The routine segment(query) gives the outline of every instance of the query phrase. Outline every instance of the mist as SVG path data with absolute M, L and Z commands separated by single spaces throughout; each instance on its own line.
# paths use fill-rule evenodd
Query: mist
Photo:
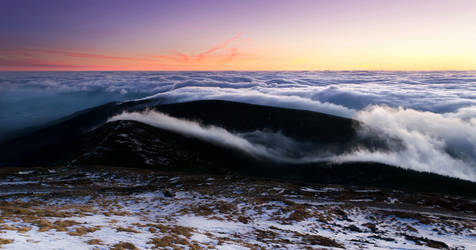
M 125 102 L 131 100 L 155 100 L 159 103 L 175 103 L 202 100 L 221 100 L 313 111 L 360 120 L 373 132 L 385 137 L 398 139 L 403 144 L 389 150 L 371 150 L 360 148 L 338 155 L 332 154 L 317 146 L 296 141 L 281 134 L 262 131 L 239 133 L 216 127 L 208 127 L 192 121 L 184 121 L 151 112 L 147 113 L 126 113 L 111 119 L 133 119 L 179 133 L 200 138 L 218 144 L 239 149 L 256 157 L 263 157 L 282 161 L 303 162 L 330 160 L 338 162 L 355 161 L 374 161 L 416 170 L 436 173 L 476 181 L 476 71 L 449 72 L 445 71 L 420 72 L 346 71 L 334 72 L 321 71 L 277 72 L 4 72 L 0 73 L 0 139 L 19 130 L 52 122 L 82 110 L 113 101 Z M 358 133 L 365 138 L 367 130 L 361 129 Z
M 357 113 L 354 118 L 364 123 L 373 131 L 389 137 L 398 138 L 403 144 L 403 149 L 393 149 L 389 151 L 376 151 L 372 152 L 362 149 L 343 155 L 338 156 L 334 159 L 339 162 L 352 161 L 374 161 L 416 170 L 435 173 L 469 180 L 476 181 L 476 119 L 467 116 L 474 113 L 475 107 L 461 109 L 454 113 L 439 114 L 402 108 L 392 108 L 384 106 L 371 106 Z M 358 132 L 364 134 L 369 132 L 362 130 Z
M 401 108 L 396 109 L 384 106 L 372 106 L 357 113 L 354 118 L 366 124 L 358 131 L 360 137 L 370 137 L 377 133 L 382 137 L 396 139 L 400 142 L 397 147 L 383 150 L 371 150 L 359 147 L 351 151 L 340 154 L 333 154 L 317 143 L 301 142 L 295 140 L 280 133 L 264 131 L 256 131 L 244 133 L 233 132 L 216 126 L 204 126 L 197 122 L 175 118 L 159 112 L 152 111 L 125 113 L 112 117 L 109 121 L 126 120 L 133 120 L 153 126 L 220 145 L 237 149 L 259 158 L 264 158 L 278 162 L 297 163 L 308 163 L 328 161 L 340 163 L 345 162 L 377 162 L 419 171 L 435 173 L 467 180 L 476 181 L 476 125 L 474 118 L 470 120 L 464 119 L 466 111 L 458 112 L 444 115 Z
M 144 112 L 125 112 L 109 119 L 108 122 L 123 120 L 130 120 L 139 122 L 166 130 L 175 132 L 186 136 L 200 139 L 214 144 L 228 147 L 240 150 L 247 153 L 253 157 L 282 162 L 295 163 L 299 163 L 316 161 L 324 159 L 302 157 L 302 158 L 291 157 L 300 151 L 301 145 L 292 139 L 278 133 L 273 133 L 260 131 L 256 131 L 248 133 L 234 133 L 222 128 L 214 126 L 208 126 L 202 125 L 198 122 L 175 118 L 163 113 L 149 110 Z

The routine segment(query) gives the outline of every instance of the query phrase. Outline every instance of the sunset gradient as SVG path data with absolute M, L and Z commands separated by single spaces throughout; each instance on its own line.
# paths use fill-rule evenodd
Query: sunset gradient
M 351 0 L 227 1 L 98 1 L 46 0 L 38 1 L 16 0 L 1 0 L 0 5 L 0 70 L 6 71 L 65 70 L 164 70 L 168 71 L 181 70 L 476 70 L 476 1 L 472 0 L 408 0 L 390 1 L 368 0 Z

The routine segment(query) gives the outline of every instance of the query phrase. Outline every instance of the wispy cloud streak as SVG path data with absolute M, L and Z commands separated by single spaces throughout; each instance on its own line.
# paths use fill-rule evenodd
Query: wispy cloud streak
M 176 50 L 172 51 L 168 54 L 138 57 L 130 56 L 121 56 L 57 49 L 33 48 L 22 48 L 6 49 L 0 50 L 0 56 L 2 60 L 0 69 L 9 69 L 14 68 L 23 69 L 34 70 L 35 67 L 42 68 L 48 67 L 52 69 L 78 68 L 103 69 L 125 69 L 162 70 L 191 70 L 206 66 L 222 65 L 230 62 L 240 55 L 244 55 L 238 47 L 228 48 L 232 42 L 236 41 L 241 37 L 241 33 L 237 33 L 236 35 L 217 45 L 197 54 L 188 54 Z
M 214 46 L 211 48 L 203 52 L 202 52 L 198 55 L 198 59 L 199 61 L 204 59 L 207 56 L 213 53 L 218 50 L 225 48 L 232 42 L 240 38 L 241 34 L 242 33 L 238 33 L 238 34 L 231 38 L 225 41 L 224 43 Z
M 42 49 L 22 49 L 26 52 L 39 53 L 49 54 L 53 54 L 71 57 L 80 58 L 102 59 L 111 60 L 115 60 L 136 61 L 152 61 L 154 60 L 139 58 L 129 57 L 109 56 L 111 55 L 94 54 L 90 53 L 76 52 L 60 50 Z
M 209 63 L 227 63 L 233 60 L 241 54 L 239 48 L 235 47 L 229 49 L 230 53 L 228 55 L 225 49 L 227 49 L 231 43 L 237 40 L 241 37 L 241 33 L 237 33 L 234 37 L 228 39 L 222 43 L 214 46 L 200 53 L 195 55 L 191 54 L 187 54 L 179 51 L 173 51 L 171 54 L 157 55 L 151 57 L 162 60 L 169 63 L 174 63 L 197 66 L 202 65 Z

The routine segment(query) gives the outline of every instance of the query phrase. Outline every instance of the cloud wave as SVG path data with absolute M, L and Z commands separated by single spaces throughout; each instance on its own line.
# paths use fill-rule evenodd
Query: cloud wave
M 468 118 L 468 113 L 474 114 L 476 107 L 463 108 L 454 113 L 439 114 L 426 111 L 426 112 L 402 108 L 392 108 L 384 106 L 372 106 L 357 113 L 355 118 L 363 122 L 372 130 L 393 138 L 398 138 L 403 144 L 403 149 L 394 149 L 386 152 L 378 151 L 371 152 L 363 148 L 344 155 L 337 156 L 335 160 L 339 162 L 354 161 L 374 161 L 416 170 L 435 173 L 469 180 L 476 181 L 476 117 Z M 364 134 L 369 131 L 359 131 Z
M 374 133 L 378 133 L 387 138 L 399 139 L 403 145 L 383 151 L 378 151 L 360 148 L 341 154 L 333 154 L 316 147 L 317 144 L 303 143 L 278 133 L 258 131 L 243 133 L 231 132 L 219 127 L 211 126 L 204 126 L 196 122 L 175 118 L 159 112 L 152 111 L 125 113 L 112 117 L 109 121 L 126 120 L 132 120 L 188 136 L 198 138 L 216 144 L 241 150 L 255 157 L 264 158 L 280 162 L 297 163 L 307 163 L 327 161 L 338 162 L 377 162 L 425 172 L 435 173 L 467 180 L 476 181 L 476 119 L 464 120 L 453 115 L 445 115 L 400 108 L 396 109 L 383 106 L 373 106 L 357 113 L 355 117 L 366 124 L 359 132 L 362 137 L 370 136 Z
M 317 158 L 293 158 L 286 155 L 291 151 L 297 149 L 298 143 L 291 139 L 280 134 L 257 131 L 246 133 L 233 133 L 219 127 L 213 126 L 205 126 L 193 121 L 175 118 L 163 113 L 149 110 L 144 112 L 125 112 L 109 119 L 108 122 L 123 120 L 129 120 L 136 121 L 166 130 L 175 132 L 183 135 L 201 139 L 215 144 L 237 149 L 247 153 L 255 157 L 283 162 L 298 163 L 322 160 Z M 274 141 L 280 141 L 280 147 L 273 147 L 268 143 Z M 257 143 L 259 141 L 262 143 Z

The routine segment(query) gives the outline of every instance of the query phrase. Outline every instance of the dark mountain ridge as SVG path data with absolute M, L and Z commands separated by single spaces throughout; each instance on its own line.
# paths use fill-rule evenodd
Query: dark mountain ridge
M 66 148 L 75 146 L 72 144 L 86 133 L 104 124 L 111 117 L 126 111 L 143 111 L 147 109 L 152 109 L 169 114 L 174 117 L 197 121 L 205 125 L 212 125 L 224 128 L 231 131 L 242 132 L 261 130 L 275 131 L 300 141 L 311 141 L 331 147 L 345 148 L 355 144 L 351 140 L 356 138 L 356 132 L 355 128 L 359 123 L 353 120 L 315 112 L 255 105 L 225 101 L 199 101 L 174 104 L 156 105 L 156 99 L 136 102 L 110 103 L 76 113 L 66 118 L 61 119 L 49 126 L 39 128 L 30 132 L 0 144 L 0 165 L 48 164 L 58 157 L 51 156 L 54 147 Z

